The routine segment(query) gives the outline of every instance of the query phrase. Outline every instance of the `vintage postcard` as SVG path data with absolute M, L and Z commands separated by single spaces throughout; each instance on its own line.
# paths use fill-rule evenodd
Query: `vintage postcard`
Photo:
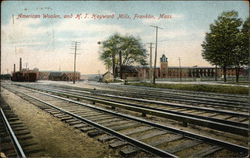
M 151 157 L 249 157 L 249 80 L 249 2 L 244 0 L 234 1 L 186 1 L 171 0 L 167 1 L 1 1 L 1 48 L 0 77 L 1 81 L 0 130 L 0 158 L 15 157 L 70 157 L 74 158 Z

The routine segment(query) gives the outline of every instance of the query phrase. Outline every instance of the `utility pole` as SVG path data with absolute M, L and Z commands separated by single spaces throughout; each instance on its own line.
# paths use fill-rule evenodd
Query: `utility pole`
M 79 50 L 78 47 L 80 45 L 77 45 L 81 43 L 79 42 L 75 41 L 71 44 L 74 44 L 74 48 L 73 49 L 75 50 L 74 55 L 74 69 L 73 80 L 73 84 L 75 84 L 76 76 L 76 55 L 77 55 L 76 51 Z
M 156 68 L 157 56 L 157 48 L 158 34 L 158 30 L 159 28 L 162 29 L 164 29 L 159 27 L 159 26 L 152 26 L 152 25 L 150 26 L 156 28 L 156 36 L 155 49 L 155 58 L 154 65 L 153 78 L 153 84 L 155 84 Z
M 20 58 L 19 65 L 19 70 L 21 73 L 22 69 L 22 58 Z
M 181 65 L 181 61 L 180 57 L 178 58 L 179 62 L 179 72 L 180 82 L 182 80 L 182 76 Z
M 218 73 L 217 69 L 217 65 L 216 64 L 215 71 L 215 81 L 219 80 L 217 78 Z
M 153 43 L 149 43 L 150 45 L 150 68 L 149 75 L 150 83 L 154 82 L 152 80 L 152 50 L 153 46 L 152 48 Z
M 14 15 L 12 13 L 13 25 L 14 23 Z
M 16 65 L 14 63 L 14 69 L 13 71 L 15 74 L 16 70 Z
M 120 79 L 122 79 L 122 53 L 120 49 L 119 52 L 119 59 L 120 63 L 119 61 L 120 66 L 119 64 L 120 70 L 119 71 L 120 75 Z

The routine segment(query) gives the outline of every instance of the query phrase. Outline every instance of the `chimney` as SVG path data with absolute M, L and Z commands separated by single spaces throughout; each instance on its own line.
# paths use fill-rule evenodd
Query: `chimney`
M 22 58 L 20 58 L 20 67 L 19 68 L 21 72 L 22 69 Z
M 14 63 L 14 74 L 16 70 L 16 65 Z

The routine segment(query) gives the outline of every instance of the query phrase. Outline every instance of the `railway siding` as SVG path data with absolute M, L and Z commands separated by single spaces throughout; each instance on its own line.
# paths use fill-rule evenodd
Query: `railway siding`
M 48 92 L 61 96 L 63 96 L 77 98 L 77 100 L 82 99 L 105 104 L 113 107 L 114 108 L 121 108 L 141 113 L 145 116 L 146 114 L 153 115 L 159 117 L 167 118 L 183 122 L 184 125 L 187 125 L 188 123 L 211 128 L 211 129 L 220 130 L 225 132 L 229 132 L 235 134 L 246 136 L 248 135 L 248 125 L 230 121 L 225 121 L 217 119 L 214 119 L 210 117 L 198 117 L 194 115 L 188 114 L 190 115 L 184 115 L 184 113 L 167 111 L 168 110 L 161 110 L 154 108 L 149 108 L 149 107 L 129 104 L 119 103 L 105 99 L 98 99 L 95 97 L 85 97 L 80 95 L 63 92 L 55 91 L 56 90 L 36 88 L 28 87 L 37 90 Z M 232 114 L 238 116 L 246 116 L 246 115 L 233 112 L 229 112 L 227 113 Z M 226 113 L 225 111 L 222 112 Z
M 5 127 L 0 129 L 0 152 L 4 155 L 8 157 L 20 157 L 24 158 L 29 157 L 34 157 L 45 156 L 44 150 L 40 146 L 37 142 L 33 140 L 33 137 L 27 127 L 19 120 L 18 116 L 14 114 L 10 107 L 3 101 L 1 106 L 0 109 L 0 114 L 1 118 L 0 119 L 0 123 L 1 127 Z
M 178 135 L 182 135 L 186 138 L 184 142 L 188 141 L 188 138 L 192 140 L 192 142 L 188 148 L 192 148 L 193 145 L 195 147 L 200 144 L 199 142 L 195 143 L 198 140 L 202 141 L 202 144 L 207 143 L 212 143 L 232 151 L 237 152 L 241 151 L 241 155 L 247 151 L 245 147 L 226 142 L 207 137 L 176 129 L 163 126 L 159 124 L 153 123 L 149 121 L 135 117 L 127 115 L 114 112 L 93 106 L 93 105 L 83 103 L 73 100 L 49 94 L 40 91 L 39 95 L 44 95 L 59 99 L 68 102 L 74 103 L 76 105 L 62 105 L 59 102 L 56 106 L 61 105 L 61 108 L 57 107 L 57 110 L 65 110 L 64 114 L 67 110 L 67 114 L 71 115 L 72 116 L 65 119 L 64 117 L 64 121 L 69 120 L 66 122 L 70 123 L 74 123 L 71 125 L 75 125 L 82 128 L 81 129 L 81 130 L 86 132 L 91 131 L 94 136 L 96 132 L 98 136 L 99 135 L 98 133 L 102 134 L 104 132 L 98 132 L 104 130 L 97 127 L 92 127 L 81 125 L 79 121 L 83 121 L 82 119 L 81 115 L 77 115 L 76 112 L 80 109 L 82 108 L 79 107 L 88 107 L 88 109 L 95 109 L 95 110 L 114 115 L 120 118 L 121 117 L 148 125 L 168 131 L 167 133 L 174 133 Z M 105 119 L 112 119 L 112 117 L 106 116 L 103 113 L 103 117 L 101 114 L 98 118 L 96 114 L 93 114 L 95 115 L 89 114 L 89 110 L 87 111 L 83 110 L 78 112 L 85 115 L 82 117 L 89 120 L 95 119 L 94 123 L 100 119 L 102 120 L 100 121 L 105 121 Z M 177 147 L 180 143 L 176 144 L 175 144 L 176 142 L 171 141 L 170 144 L 175 145 L 173 144 L 177 145 L 175 149 L 164 148 L 164 144 L 161 150 L 169 152 L 170 151 L 177 153 L 181 152 L 187 148 L 187 146 L 185 145 Z M 135 147 L 130 147 L 126 146 L 124 149 L 122 153 L 126 153 L 129 151 L 137 151 L 133 148 Z M 125 130 L 127 128 L 122 128 L 122 126 L 116 126 L 113 128 Z M 62 116 L 63 115 L 55 111 L 55 112 L 52 113 L 58 116 Z M 25 92 L 21 92 L 21 94 L 27 96 L 31 96 Z M 43 101 L 39 101 L 40 102 L 44 104 L 47 102 Z M 118 146 L 125 145 L 122 143 L 118 144 Z M 36 99 L 33 96 L 33 99 L 38 100 L 38 98 Z M 125 125 L 129 126 L 129 122 Z M 161 145 L 161 141 L 158 141 L 160 144 Z M 93 123 L 92 126 L 96 126 Z M 133 127 L 132 123 L 130 127 Z M 136 144 L 137 143 L 133 144 L 138 147 Z M 75 118 L 79 120 L 72 119 Z M 86 120 L 83 122 L 87 122 L 87 120 Z M 145 149 L 145 146 L 142 148 Z M 159 154 L 153 153 L 157 155 Z M 36 93 L 35 91 L 32 92 Z M 20 95 L 20 92 L 16 92 L 19 93 Z M 47 105 L 50 104 L 49 102 Z M 148 134 L 151 135 L 152 137 L 152 134 Z M 140 138 L 143 140 L 145 139 Z M 94 110 L 93 113 L 95 113 Z M 97 130 L 94 129 L 97 128 Z M 112 140 L 112 135 L 111 138 Z M 115 146 L 117 145 L 112 145 Z

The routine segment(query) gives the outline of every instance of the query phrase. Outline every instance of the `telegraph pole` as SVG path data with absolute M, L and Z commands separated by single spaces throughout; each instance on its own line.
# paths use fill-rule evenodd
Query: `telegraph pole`
M 74 41 L 75 42 L 71 44 L 74 44 L 74 51 L 75 49 L 74 56 L 74 69 L 73 80 L 73 84 L 75 84 L 76 76 L 76 55 L 77 55 L 76 51 L 80 49 L 78 49 L 78 44 L 80 44 L 80 42 Z
M 179 62 L 179 72 L 180 82 L 182 80 L 182 76 L 181 67 L 181 61 L 180 57 L 178 58 Z
M 14 23 L 14 15 L 12 13 L 13 25 Z
M 150 45 L 150 69 L 149 73 L 150 71 L 149 75 L 150 83 L 154 82 L 152 80 L 152 50 L 153 46 L 152 48 L 153 43 L 149 43 Z
M 119 71 L 120 75 L 120 79 L 122 79 L 122 53 L 120 49 L 119 51 L 119 58 L 120 64 L 119 62 L 120 66 L 120 70 Z
M 153 84 L 155 84 L 155 80 L 156 70 L 157 54 L 157 47 L 158 35 L 158 31 L 159 27 L 161 29 L 163 29 L 158 26 L 152 26 L 152 25 L 150 26 L 156 28 L 156 36 L 155 49 L 155 58 L 154 65 L 153 78 Z

